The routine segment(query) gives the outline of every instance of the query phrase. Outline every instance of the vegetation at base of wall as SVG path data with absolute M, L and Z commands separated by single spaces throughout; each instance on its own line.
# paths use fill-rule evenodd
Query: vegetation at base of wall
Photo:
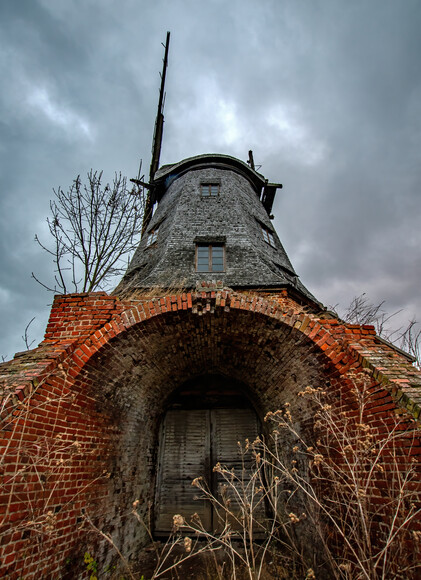
M 377 392 L 368 373 L 348 375 L 348 395 L 337 393 L 329 398 L 322 389 L 307 387 L 299 395 L 309 401 L 314 411 L 314 429 L 311 438 L 302 435 L 288 405 L 266 416 L 268 434 L 253 441 L 238 442 L 243 468 L 238 470 L 218 463 L 214 468 L 221 481 L 218 495 L 213 495 L 205 481 L 199 476 L 191 482 L 197 489 L 199 499 L 211 502 L 218 519 L 218 532 L 211 532 L 204 527 L 197 513 L 190 516 L 175 514 L 173 533 L 164 546 L 156 546 L 155 565 L 151 579 L 162 578 L 183 567 L 194 558 L 209 556 L 214 560 L 213 577 L 256 580 L 272 577 L 270 567 L 277 566 L 277 578 L 350 580 L 356 578 L 368 580 L 416 579 L 421 571 L 420 556 L 421 533 L 417 524 L 421 513 L 421 497 L 417 485 L 419 474 L 418 460 L 420 431 L 414 423 L 399 415 L 377 416 L 375 426 L 369 410 Z M 248 454 L 253 456 L 253 468 L 248 472 L 244 467 Z M 143 524 L 134 501 L 132 514 Z
M 371 409 L 379 390 L 368 373 L 363 372 L 345 377 L 346 389 L 329 395 L 321 389 L 308 387 L 300 393 L 313 409 L 313 431 L 302 434 L 288 404 L 266 416 L 266 435 L 253 441 L 239 442 L 239 451 L 243 461 L 243 469 L 234 470 L 229 466 L 218 464 L 213 468 L 221 482 L 218 495 L 212 495 L 205 481 L 199 477 L 193 480 L 199 498 L 211 502 L 219 518 L 219 528 L 217 534 L 206 530 L 197 516 L 174 515 L 174 532 L 165 546 L 157 546 L 151 580 L 166 577 L 189 565 L 194 557 L 206 557 L 212 578 L 262 580 L 273 577 L 293 579 L 316 578 L 383 580 L 416 578 L 420 571 L 421 531 L 416 527 L 420 514 L 419 466 L 418 461 L 420 432 L 407 418 L 391 413 L 373 415 Z M 31 535 L 32 544 L 38 544 L 40 571 L 46 563 L 42 553 L 44 540 L 58 536 L 55 494 L 75 455 L 82 459 L 78 441 L 64 441 L 59 435 L 49 438 L 41 435 L 25 443 L 17 430 L 10 442 L 21 441 L 14 449 L 16 456 L 15 467 L 1 483 L 10 493 L 11 500 L 19 492 L 19 500 L 27 505 L 28 517 L 24 520 L 3 519 L 2 537 L 11 536 L 17 532 Z M 122 554 L 110 535 L 101 530 L 85 515 L 85 520 L 99 537 L 107 541 L 122 563 L 120 575 L 105 569 L 99 572 L 100 576 L 139 580 L 145 571 Z M 72 392 L 57 392 L 56 397 L 39 403 L 41 409 L 54 404 L 57 421 L 62 407 L 72 402 Z M 25 424 L 34 408 L 31 396 L 19 405 L 20 425 Z M 95 552 L 89 550 L 89 573 L 97 575 Z M 143 525 L 136 500 L 131 514 Z M 250 454 L 253 459 L 253 469 L 249 471 L 244 467 Z M 6 517 L 14 511 L 11 503 L 6 508 Z M 12 417 L 7 427 L 17 429 Z M 99 479 L 108 476 L 101 472 Z
M 89 580 L 97 580 L 98 569 L 98 565 L 96 561 L 91 555 L 89 552 L 85 552 L 84 557 L 84 564 L 85 562 L 87 572 L 89 572 Z
M 85 481 L 81 480 L 77 489 L 69 485 L 69 473 L 75 474 L 75 465 L 81 466 L 79 473 L 91 459 L 78 439 L 62 432 L 62 422 L 67 409 L 74 403 L 75 395 L 68 387 L 68 377 L 61 367 L 60 373 L 63 383 L 56 382 L 55 387 L 48 396 L 38 397 L 38 389 L 42 384 L 33 382 L 31 391 L 22 401 L 6 388 L 0 388 L 2 431 L 8 435 L 3 441 L 2 454 L 0 458 L 0 493 L 2 497 L 2 508 L 0 514 L 0 543 L 3 553 L 0 563 L 0 577 L 7 569 L 7 577 L 14 578 L 11 571 L 15 567 L 25 572 L 22 578 L 41 578 L 51 562 L 55 563 L 54 550 L 61 556 L 56 544 L 63 544 L 63 518 L 68 525 L 69 512 L 73 509 L 74 523 L 70 533 L 77 534 L 82 519 L 73 507 L 83 493 L 108 479 L 109 473 L 99 470 L 91 470 Z M 64 568 L 81 568 L 74 558 L 68 557 L 64 562 Z M 41 420 L 35 424 L 30 422 L 37 413 Z M 48 424 L 48 432 L 43 428 Z

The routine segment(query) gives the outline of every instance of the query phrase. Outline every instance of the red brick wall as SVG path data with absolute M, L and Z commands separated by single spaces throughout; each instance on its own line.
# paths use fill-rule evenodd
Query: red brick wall
M 207 372 L 218 372 L 246 382 L 261 415 L 288 401 L 306 429 L 312 425 L 312 413 L 296 394 L 308 385 L 323 386 L 336 396 L 337 404 L 352 409 L 348 383 L 340 378 L 350 370 L 370 369 L 375 395 L 366 417 L 380 433 L 398 407 L 419 418 L 421 377 L 405 357 L 376 338 L 373 327 L 346 325 L 328 313 L 315 311 L 292 300 L 284 291 L 278 295 L 207 290 L 124 302 L 102 293 L 56 297 L 44 341 L 39 348 L 0 366 L 4 389 L 2 413 L 5 428 L 1 442 L 6 458 L 2 474 L 1 501 L 3 538 L 0 551 L 3 572 L 11 578 L 55 577 L 59 570 L 69 570 L 70 577 L 75 577 L 84 552 L 95 543 L 99 563 L 110 561 L 109 547 L 87 531 L 88 523 L 82 527 L 84 512 L 101 528 L 111 534 L 124 553 L 134 558 L 145 536 L 130 516 L 131 503 L 137 498 L 146 518 L 148 501 L 152 500 L 158 426 L 168 397 L 185 380 Z M 411 453 L 420 453 L 416 445 Z
M 124 308 L 124 303 L 115 297 L 109 296 L 103 292 L 63 295 L 55 297 L 51 313 L 45 333 L 44 343 L 59 342 L 69 342 L 80 341 L 88 337 L 96 330 L 101 328 L 117 314 L 121 314 Z
M 24 578 L 57 577 L 65 562 L 76 570 L 80 552 L 74 553 L 74 547 L 85 534 L 82 528 L 82 512 L 96 513 L 106 497 L 108 484 L 106 472 L 110 440 L 109 430 L 115 431 L 106 414 L 96 409 L 94 401 L 88 398 L 71 381 L 64 370 L 48 378 L 26 398 L 16 405 L 12 414 L 5 418 L 0 444 L 5 453 L 1 468 L 2 472 L 1 499 L 1 543 L 2 557 L 1 574 L 8 578 Z

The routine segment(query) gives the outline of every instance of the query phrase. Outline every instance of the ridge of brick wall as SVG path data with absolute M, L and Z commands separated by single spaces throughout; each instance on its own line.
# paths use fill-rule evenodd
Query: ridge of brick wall
M 55 296 L 45 334 L 43 344 L 58 341 L 72 341 L 76 340 L 80 341 L 89 336 L 96 330 L 105 325 L 114 315 L 121 314 L 126 305 L 116 297 L 108 295 L 104 292 L 60 295 Z
M 10 388 L 16 386 L 16 395 L 20 399 L 30 387 L 31 381 L 38 381 L 54 370 L 54 361 L 72 346 L 74 367 L 71 375 L 76 375 L 92 354 L 108 341 L 132 326 L 155 316 L 179 310 L 191 310 L 193 314 L 213 313 L 217 308 L 246 310 L 278 319 L 289 326 L 303 333 L 321 349 L 341 374 L 345 373 L 357 362 L 373 371 L 375 379 L 389 389 L 394 400 L 417 420 L 421 415 L 421 373 L 398 351 L 378 340 L 373 326 L 346 324 L 325 311 L 312 312 L 289 297 L 285 289 L 278 294 L 261 294 L 234 292 L 230 289 L 212 290 L 205 288 L 200 291 L 122 301 L 103 292 L 56 296 L 53 305 L 44 340 L 38 349 L 21 354 L 18 358 L 0 366 L 0 380 Z

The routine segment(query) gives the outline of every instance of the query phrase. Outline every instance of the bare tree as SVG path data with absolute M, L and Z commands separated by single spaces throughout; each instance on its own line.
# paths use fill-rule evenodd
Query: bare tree
M 378 304 L 372 304 L 364 292 L 361 295 L 354 297 L 347 308 L 343 317 L 346 322 L 353 324 L 370 324 L 375 326 L 377 333 L 385 338 L 388 338 L 389 333 L 386 325 L 390 320 L 401 312 L 401 310 L 388 314 L 383 308 L 385 301 L 383 301 Z
M 400 347 L 411 355 L 416 359 L 416 365 L 419 370 L 421 367 L 421 329 L 418 323 L 414 317 L 412 320 L 410 320 L 406 328 L 402 331 L 397 331 L 399 334 L 396 340 Z
M 353 324 L 370 324 L 374 326 L 378 335 L 392 343 L 415 358 L 415 364 L 417 368 L 421 368 L 421 329 L 415 318 L 411 319 L 408 323 L 406 327 L 390 328 L 389 324 L 391 319 L 400 314 L 401 310 L 389 314 L 384 308 L 385 301 L 375 304 L 371 303 L 365 293 L 353 298 L 342 317 L 344 321 Z
M 42 243 L 36 234 L 35 241 L 52 257 L 55 267 L 53 284 L 44 283 L 32 273 L 33 278 L 48 290 L 61 293 L 76 292 L 89 292 L 99 289 L 105 289 L 113 277 L 121 274 L 126 270 L 128 256 L 136 247 L 142 228 L 145 197 L 142 189 L 128 190 L 126 177 L 116 173 L 112 184 L 102 185 L 102 172 L 88 172 L 88 183 L 84 185 L 79 175 L 67 191 L 60 188 L 54 191 L 55 199 L 50 202 L 51 216 L 46 220 L 53 240 L 51 247 Z

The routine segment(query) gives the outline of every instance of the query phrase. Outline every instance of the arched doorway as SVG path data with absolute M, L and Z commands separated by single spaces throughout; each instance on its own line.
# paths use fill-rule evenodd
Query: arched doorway
M 171 397 L 161 426 L 155 508 L 155 535 L 167 535 L 172 531 L 174 514 L 182 514 L 187 520 L 192 514 L 197 513 L 206 529 L 212 530 L 218 527 L 215 514 L 209 501 L 195 499 L 198 493 L 192 482 L 195 477 L 204 477 L 213 495 L 218 496 L 220 487 L 223 482 L 220 474 L 213 472 L 213 468 L 218 462 L 235 469 L 238 474 L 244 469 L 245 473 L 249 470 L 251 462 L 250 453 L 242 458 L 238 442 L 244 443 L 246 437 L 252 442 L 260 432 L 260 425 L 258 417 L 248 396 L 245 386 L 237 381 L 217 375 L 207 375 L 186 383 Z

